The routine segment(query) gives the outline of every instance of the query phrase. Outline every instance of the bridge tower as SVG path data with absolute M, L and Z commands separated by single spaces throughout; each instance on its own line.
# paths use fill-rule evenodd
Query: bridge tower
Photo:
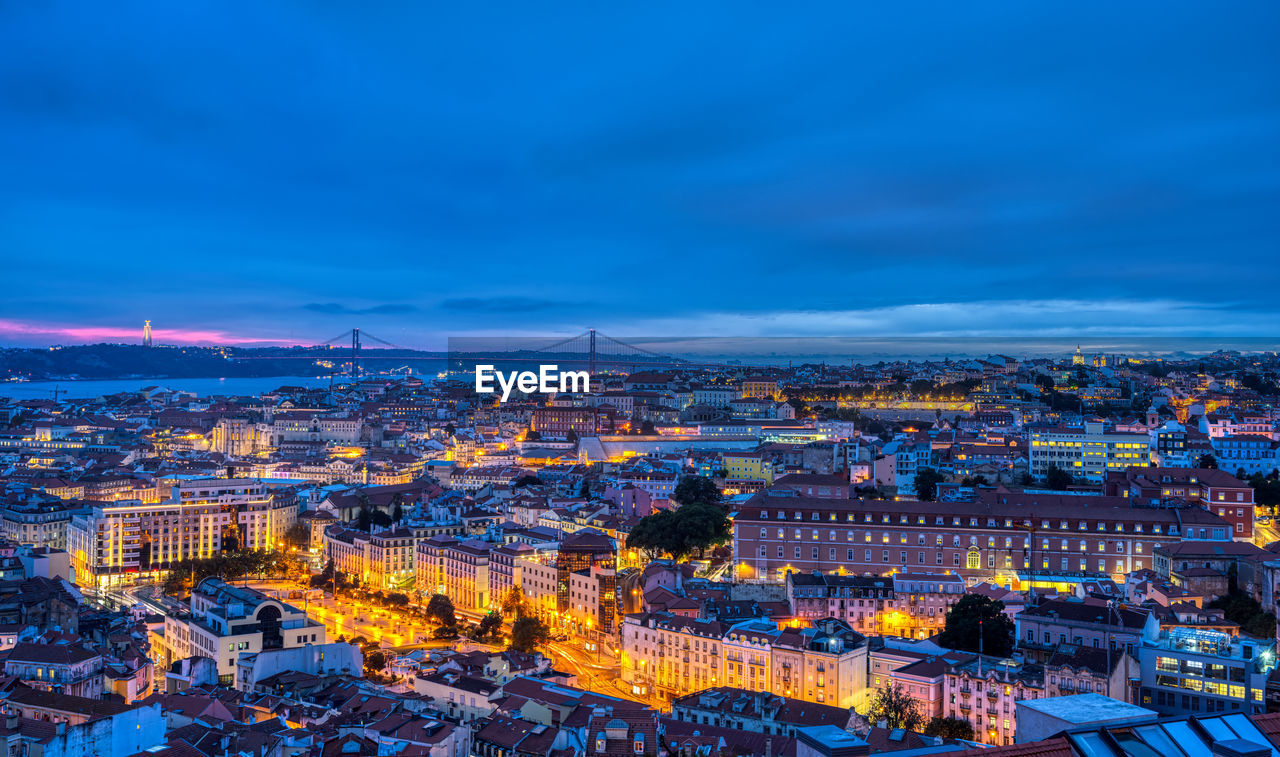
M 145 320 L 142 339 L 142 343 L 144 347 L 152 347 L 152 337 L 151 320 Z
M 359 327 L 352 329 L 351 335 L 352 339 L 352 346 L 350 374 L 352 378 L 358 378 L 360 374 L 359 355 L 361 344 L 360 342 Z
M 589 331 L 589 365 L 588 372 L 590 376 L 594 376 L 596 369 L 596 330 L 592 327 Z

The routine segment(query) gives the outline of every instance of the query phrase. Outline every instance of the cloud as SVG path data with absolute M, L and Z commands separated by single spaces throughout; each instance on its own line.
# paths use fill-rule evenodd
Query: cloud
M 363 308 L 354 308 L 336 303 L 307 303 L 302 308 L 314 312 L 328 314 L 361 315 L 396 315 L 412 313 L 418 310 L 416 306 L 409 304 L 385 304 Z
M 499 297 L 474 297 L 447 299 L 441 303 L 442 309 L 475 312 L 500 313 L 514 313 L 558 310 L 583 307 L 584 303 L 562 301 L 516 296 L 501 296 Z

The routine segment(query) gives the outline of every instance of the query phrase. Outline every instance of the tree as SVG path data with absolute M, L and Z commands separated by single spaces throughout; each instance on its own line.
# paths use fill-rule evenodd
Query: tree
M 502 612 L 510 616 L 519 617 L 525 615 L 525 599 L 521 587 L 517 585 L 509 588 L 504 596 L 502 600 L 501 607 Z
M 388 661 L 385 652 L 379 649 L 375 649 L 366 653 L 364 657 L 364 667 L 366 672 L 378 673 L 386 668 Z
M 671 497 L 682 506 L 694 503 L 718 505 L 722 502 L 722 493 L 710 478 L 688 475 L 682 477 L 678 483 Z
M 538 476 L 530 474 L 525 474 L 514 481 L 513 486 L 517 488 L 531 486 L 541 485 L 543 482 Z
M 939 636 L 938 643 L 944 647 L 976 653 L 980 651 L 979 637 L 983 654 L 1004 657 L 1012 651 L 1012 642 L 1015 629 L 1013 621 L 1005 614 L 1003 603 L 978 594 L 966 594 L 948 610 L 943 631 Z
M 392 524 L 392 517 L 381 510 L 373 510 L 370 514 L 370 520 L 372 524 L 380 528 L 384 528 Z
M 626 542 L 628 549 L 640 549 L 649 560 L 656 559 L 669 549 L 669 536 L 675 529 L 675 511 L 667 510 L 660 510 L 643 518 L 632 527 Z
M 510 648 L 520 652 L 532 653 L 539 647 L 550 641 L 550 630 L 540 619 L 529 616 L 518 619 L 513 623 Z
M 1256 474 L 1249 480 L 1249 484 L 1255 491 L 1255 503 L 1265 508 L 1273 509 L 1280 505 L 1280 480 L 1274 475 L 1265 477 L 1260 474 Z
M 900 684 L 893 682 L 878 689 L 871 703 L 867 718 L 874 724 L 884 721 L 888 729 L 918 730 L 924 719 L 918 703 L 903 688 Z
M 1275 635 L 1276 617 L 1267 611 L 1251 596 L 1238 590 L 1238 588 L 1232 588 L 1226 596 L 1219 597 L 1206 606 L 1212 609 L 1220 609 L 1224 611 L 1225 618 L 1240 625 L 1241 630 L 1247 634 L 1269 639 Z
M 1047 488 L 1054 490 L 1064 490 L 1070 487 L 1074 481 L 1070 473 L 1056 466 L 1050 466 L 1046 473 L 1045 484 Z
M 914 481 L 917 496 L 921 501 L 930 502 L 935 501 L 937 496 L 937 484 L 946 479 L 942 474 L 931 468 L 925 467 L 917 470 Z
M 1214 455 L 1207 453 L 1201 455 L 1197 458 L 1196 467 L 1204 469 L 1218 469 L 1218 463 Z
M 580 483 L 578 491 L 577 497 L 581 499 L 590 499 L 590 484 L 588 480 L 584 478 Z
M 284 540 L 286 544 L 298 550 L 309 550 L 311 537 L 310 530 L 307 526 L 299 522 L 294 522 L 286 531 L 284 535 Z
M 1046 392 L 1052 392 L 1055 388 L 1055 384 L 1053 378 L 1046 374 L 1038 374 L 1035 378 L 1035 384 Z
M 452 437 L 456 434 L 457 429 L 453 423 L 449 423 L 444 427 L 444 431 L 447 436 Z
M 480 621 L 475 630 L 475 638 L 479 639 L 496 638 L 501 636 L 502 630 L 503 619 L 501 614 L 497 612 L 488 612 Z
M 922 730 L 925 735 L 941 737 L 947 739 L 973 740 L 974 734 L 972 724 L 968 721 L 952 717 L 932 717 Z
M 428 602 L 426 609 L 426 616 L 441 626 L 456 626 L 455 608 L 450 598 L 443 594 L 434 594 Z
M 679 560 L 695 552 L 701 555 L 708 549 L 731 539 L 730 524 L 727 516 L 718 505 L 696 502 L 682 505 L 678 510 L 660 510 L 642 519 L 632 528 L 626 543 L 628 548 L 643 550 L 649 559 L 654 559 L 665 553 L 671 554 L 674 559 Z
M 372 518 L 370 510 L 366 505 L 358 511 L 355 528 L 358 530 L 368 533 L 370 531 L 372 523 Z
M 696 551 L 701 558 L 707 549 L 726 542 L 731 538 L 731 525 L 727 516 L 719 506 L 701 503 L 697 503 L 681 507 L 676 513 L 675 521 L 677 528 L 671 543 L 673 548 L 668 550 L 678 559 Z
M 934 382 L 927 379 L 918 379 L 910 382 L 908 386 L 910 393 L 917 397 L 926 397 L 930 396 L 935 388 Z
M 975 487 L 985 485 L 989 483 L 986 477 L 982 475 L 978 475 L 973 477 L 964 477 L 961 482 L 961 486 L 968 487 Z
M 403 520 L 404 514 L 404 510 L 403 506 L 404 500 L 402 493 L 396 492 L 392 498 L 393 510 L 391 518 L 394 523 L 398 524 Z

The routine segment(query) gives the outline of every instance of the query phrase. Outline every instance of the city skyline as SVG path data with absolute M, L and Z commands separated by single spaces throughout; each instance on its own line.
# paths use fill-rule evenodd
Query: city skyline
M 364 9 L 268 8 L 241 20 L 214 6 L 107 8 L 48 6 L 9 9 L 0 38 L 0 134 L 11 147 L 0 189 L 0 245 L 10 279 L 49 285 L 11 288 L 0 308 L 0 344 L 27 346 L 133 340 L 150 318 L 157 342 L 216 344 L 316 343 L 354 324 L 404 346 L 438 350 L 448 334 L 573 334 L 589 324 L 614 334 L 799 335 L 1274 336 L 1280 316 L 1265 292 L 1275 286 L 1280 115 L 1270 85 L 1280 54 L 1271 43 L 1279 11 L 1271 4 L 1243 3 L 1226 13 L 1180 4 L 1051 10 L 930 6 L 924 13 L 829 6 L 808 16 L 704 5 L 670 19 L 601 8 L 563 12 L 510 8 L 501 26 L 454 8 L 379 14 Z

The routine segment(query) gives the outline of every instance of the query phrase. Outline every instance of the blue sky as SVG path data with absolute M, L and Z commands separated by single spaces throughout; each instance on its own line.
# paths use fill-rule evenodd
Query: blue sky
M 145 317 L 167 341 L 322 341 L 355 325 L 403 346 L 441 347 L 447 334 L 571 334 L 591 325 L 616 335 L 1152 334 L 1277 335 L 1280 243 L 1280 5 L 1274 3 L 818 4 L 784 10 L 776 4 L 446 4 L 42 2 L 0 5 L 0 254 L 9 284 L 0 303 L 0 344 L 135 338 Z

